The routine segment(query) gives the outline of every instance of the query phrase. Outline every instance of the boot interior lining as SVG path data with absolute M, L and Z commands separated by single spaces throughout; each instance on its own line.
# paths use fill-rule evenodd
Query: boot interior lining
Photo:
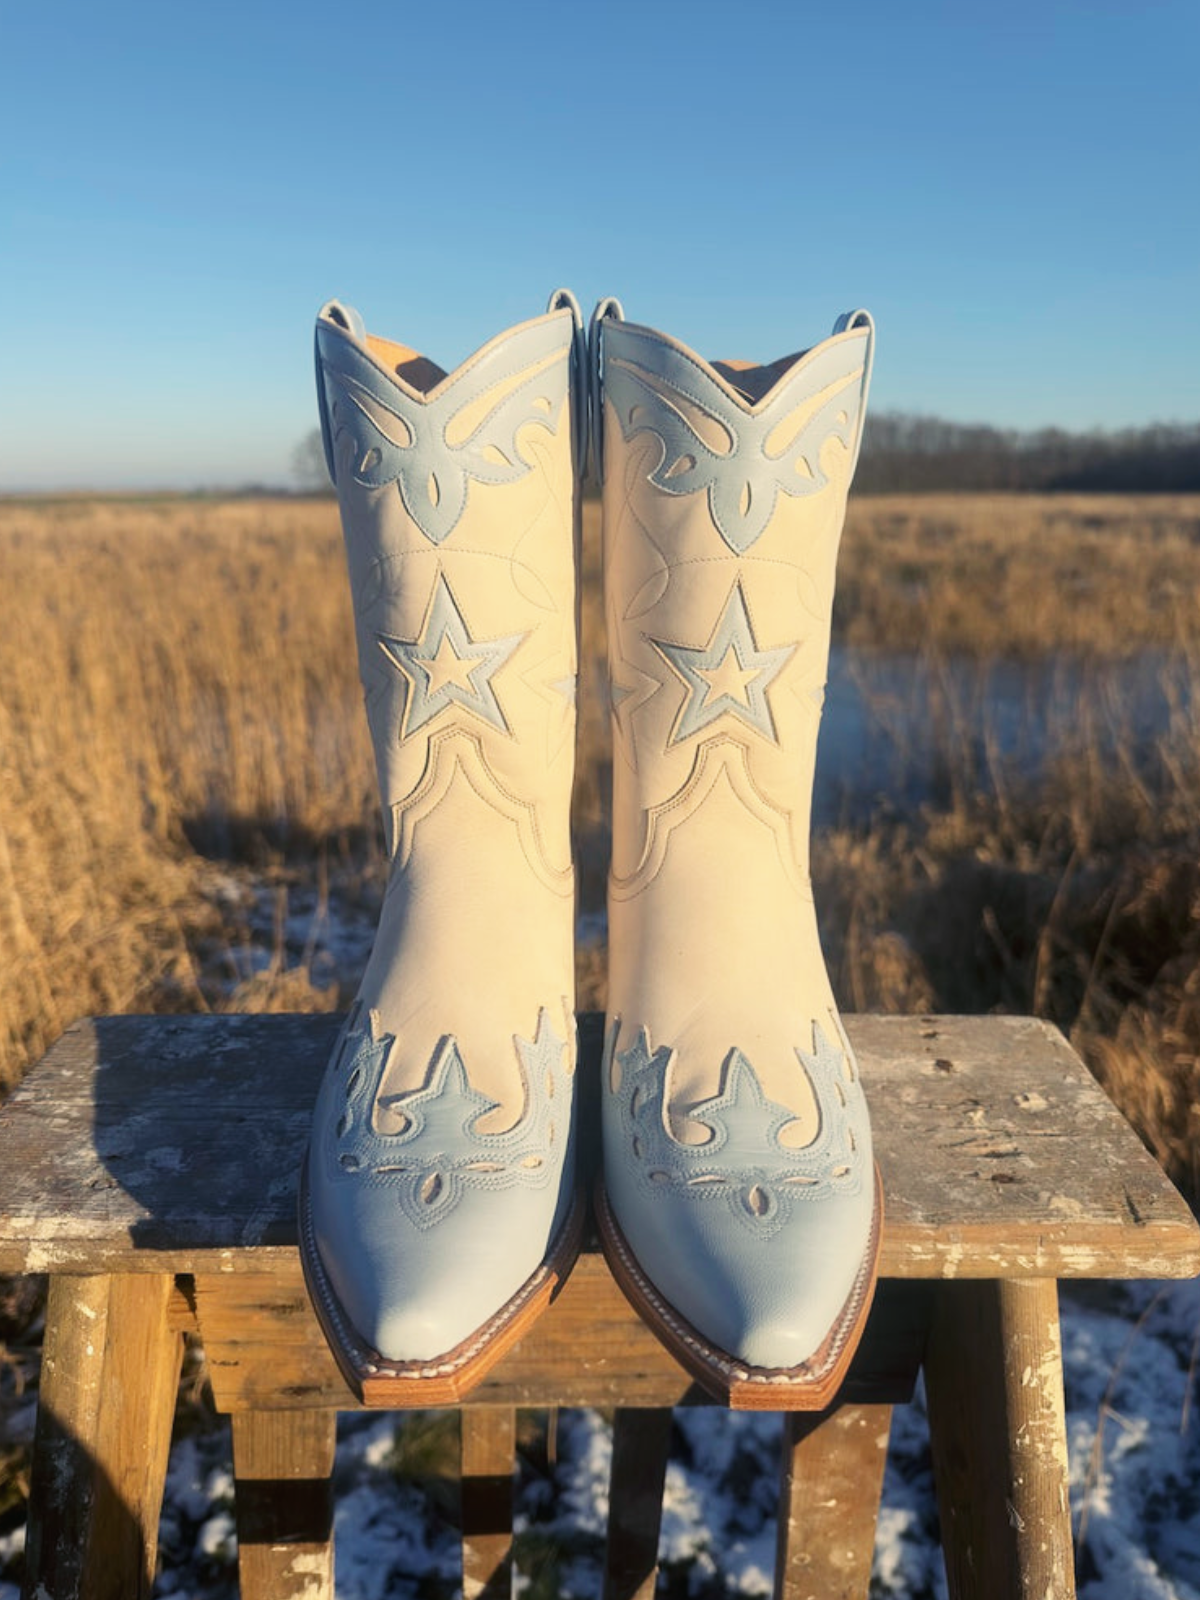
M 714 370 L 749 402 L 755 404 L 767 395 L 785 375 L 807 352 L 801 351 L 780 358 L 769 364 L 756 364 L 748 361 L 733 359 L 715 360 L 710 363 Z
M 367 346 L 373 356 L 396 373 L 403 381 L 418 392 L 427 394 L 446 377 L 447 373 L 429 358 L 402 344 L 374 335 L 368 335 L 366 341 Z

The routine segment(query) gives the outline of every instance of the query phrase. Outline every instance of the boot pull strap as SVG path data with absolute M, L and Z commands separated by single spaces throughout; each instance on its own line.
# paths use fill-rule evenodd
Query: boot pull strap
M 852 477 L 856 467 L 864 431 L 869 391 L 873 368 L 875 339 L 875 325 L 870 313 L 862 309 L 838 315 L 832 330 L 833 335 L 861 329 L 867 333 L 858 420 L 850 470 Z
M 603 363 L 602 324 L 607 319 L 625 321 L 622 303 L 614 297 L 606 297 L 597 303 L 590 324 L 588 346 L 588 365 L 590 377 L 590 415 L 591 467 L 597 487 L 603 485 Z
M 576 297 L 569 289 L 559 288 L 551 294 L 547 307 L 548 314 L 565 309 L 572 313 L 573 323 L 569 385 L 572 425 L 572 441 L 573 461 L 576 477 L 580 479 L 586 470 L 589 429 L 588 415 L 587 364 L 587 342 L 584 330 L 582 309 Z
M 360 344 L 365 344 L 366 330 L 362 317 L 353 309 L 333 300 L 322 307 L 318 315 L 314 346 L 318 410 L 324 454 L 330 480 L 336 487 L 336 473 L 331 423 L 328 414 L 320 341 L 321 325 L 327 321 L 347 332 Z

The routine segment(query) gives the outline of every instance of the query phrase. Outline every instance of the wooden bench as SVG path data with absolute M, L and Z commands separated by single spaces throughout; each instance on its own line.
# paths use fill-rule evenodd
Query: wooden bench
M 201 1337 L 217 1406 L 232 1415 L 241 1585 L 246 1598 L 332 1594 L 331 1484 L 336 1412 L 355 1407 L 310 1312 L 296 1253 L 294 1185 L 316 1088 L 339 1022 L 332 1017 L 217 1017 L 93 1019 L 71 1029 L 0 1109 L 0 1272 L 48 1272 L 50 1283 L 27 1547 L 28 1593 L 51 1598 L 148 1594 L 184 1334 Z M 879 1292 L 864 1340 L 838 1401 L 821 1415 L 789 1417 L 784 1433 L 776 1593 L 819 1600 L 866 1594 L 892 1404 L 908 1399 L 923 1367 L 950 1594 L 958 1597 L 1069 1596 L 1074 1593 L 1056 1279 L 1082 1277 L 1190 1276 L 1200 1272 L 1200 1233 L 1187 1207 L 1056 1030 L 1031 1018 L 848 1017 L 868 1093 L 888 1203 Z M 462 1514 L 466 1596 L 509 1594 L 514 1407 L 591 1406 L 616 1408 L 606 1596 L 652 1594 L 671 1406 L 707 1401 L 626 1305 L 597 1250 L 589 1247 L 551 1310 L 476 1392 L 462 1416 Z M 582 1018 L 584 1129 L 593 1129 L 601 1018 Z

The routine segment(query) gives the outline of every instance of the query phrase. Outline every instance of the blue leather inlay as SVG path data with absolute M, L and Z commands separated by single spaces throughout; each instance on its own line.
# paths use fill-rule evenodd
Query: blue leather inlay
M 778 742 L 766 691 L 796 650 L 795 644 L 759 650 L 754 634 L 740 580 L 733 589 L 707 648 L 697 648 L 655 639 L 649 641 L 678 673 L 689 691 L 672 730 L 668 744 L 673 745 L 703 730 L 727 713 L 774 742 Z
M 781 1144 L 778 1135 L 796 1114 L 766 1097 L 751 1063 L 741 1049 L 731 1049 L 725 1063 L 721 1093 L 691 1108 L 690 1118 L 708 1128 L 712 1137 L 700 1145 L 682 1144 L 668 1134 L 664 1111 L 665 1080 L 672 1052 L 664 1046 L 652 1051 L 644 1027 L 631 1047 L 618 1055 L 623 1075 L 617 1098 L 627 1162 L 631 1154 L 640 1189 L 652 1203 L 669 1197 L 709 1204 L 721 1201 L 736 1220 L 758 1238 L 768 1237 L 787 1225 L 798 1208 L 858 1194 L 869 1174 L 870 1131 L 866 1105 L 857 1076 L 847 1078 L 843 1049 L 830 1044 L 819 1024 L 814 1024 L 812 1051 L 795 1050 L 812 1087 L 821 1120 L 816 1138 L 799 1150 Z
M 408 1094 L 379 1096 L 393 1037 L 377 1028 L 356 1000 L 319 1091 L 310 1156 L 310 1201 L 313 1234 L 326 1274 L 345 1315 L 364 1341 L 390 1360 L 436 1360 L 474 1334 L 536 1271 L 569 1215 L 574 1192 L 574 1111 L 569 1053 L 541 1010 L 534 1038 L 502 1042 L 501 1049 L 516 1047 L 525 1079 L 526 1103 L 519 1123 L 502 1135 L 479 1133 L 478 1124 L 493 1102 L 473 1089 L 462 1053 L 451 1036 L 436 1047 L 424 1087 Z M 375 1106 L 399 1131 L 382 1134 L 374 1130 Z
M 794 496 L 816 493 L 829 482 L 821 463 L 821 447 L 832 435 L 856 452 L 871 352 L 869 340 L 831 340 L 808 353 L 762 403 L 749 410 L 730 395 L 705 362 L 648 330 L 607 318 L 596 324 L 599 351 L 593 353 L 593 375 L 599 374 L 604 394 L 614 405 L 625 439 L 648 432 L 658 439 L 662 453 L 649 478 L 660 489 L 673 496 L 707 491 L 711 516 L 725 543 L 738 555 L 749 550 L 768 525 L 779 491 Z M 825 397 L 807 416 L 801 409 L 826 391 Z M 729 439 L 728 449 L 712 448 L 712 439 Z M 794 431 L 785 425 L 794 412 L 800 416 Z
M 505 733 L 510 731 L 491 680 L 527 636 L 519 634 L 493 640 L 474 641 L 444 575 L 439 571 L 421 633 L 411 642 L 378 632 L 375 637 L 385 656 L 407 680 L 408 687 L 400 735 L 403 740 L 451 705 L 456 705 Z
M 411 518 L 430 541 L 438 545 L 453 532 L 465 506 L 470 479 L 491 485 L 511 482 L 525 475 L 533 465 L 520 454 L 519 431 L 530 424 L 555 434 L 568 391 L 574 323 L 567 318 L 540 320 L 517 329 L 443 382 L 429 398 L 414 398 L 326 312 L 317 323 L 318 396 L 328 464 L 336 482 L 336 446 L 343 434 L 351 439 L 354 453 L 353 480 L 368 488 L 381 488 L 395 482 Z M 535 369 L 492 407 L 461 443 L 451 445 L 445 435 L 459 413 L 495 387 L 529 369 Z
M 446 1036 L 433 1055 L 425 1088 L 404 1094 L 381 1097 L 380 1090 L 394 1036 L 376 1035 L 370 1023 L 352 1013 L 339 1053 L 330 1068 L 332 1097 L 321 1138 L 323 1178 L 332 1187 L 350 1184 L 389 1189 L 400 1212 L 419 1230 L 432 1228 L 456 1208 L 469 1190 L 541 1189 L 557 1179 L 570 1131 L 571 1089 L 565 1041 L 554 1033 L 547 1010 L 541 1009 L 534 1039 L 515 1039 L 526 1085 L 525 1113 L 511 1129 L 499 1134 L 477 1132 L 475 1124 L 496 1105 L 472 1087 L 456 1039 Z M 374 1127 L 377 1106 L 405 1124 L 398 1133 L 378 1133 Z M 334 1117 L 339 1089 L 341 1113 Z

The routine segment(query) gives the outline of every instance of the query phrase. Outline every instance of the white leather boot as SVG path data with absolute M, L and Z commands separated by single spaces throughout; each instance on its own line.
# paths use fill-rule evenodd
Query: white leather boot
M 624 322 L 618 302 L 597 307 L 590 352 L 603 487 L 606 605 L 613 715 L 614 835 L 609 894 L 609 1021 L 603 1070 L 604 1174 L 598 1214 L 611 1267 L 646 1320 L 697 1378 L 737 1407 L 820 1409 L 835 1393 L 866 1319 L 875 1276 L 882 1207 L 865 1102 L 819 949 L 809 874 L 810 801 L 827 659 L 837 549 L 865 411 L 874 333 L 861 311 L 839 319 L 832 338 L 767 367 L 705 361 L 663 334 Z
M 583 1209 L 575 1187 L 573 1136 L 575 1048 L 573 952 L 574 884 L 568 831 L 575 724 L 577 480 L 586 406 L 580 404 L 583 344 L 578 305 L 561 291 L 546 314 L 499 335 L 449 376 L 407 347 L 368 335 L 356 313 L 331 302 L 317 320 L 317 375 L 322 428 L 343 522 L 361 668 L 392 864 L 380 925 L 365 976 L 319 1093 L 301 1196 L 301 1252 L 314 1305 L 345 1375 L 366 1403 L 401 1407 L 457 1400 L 522 1333 L 567 1273 L 578 1248 Z

